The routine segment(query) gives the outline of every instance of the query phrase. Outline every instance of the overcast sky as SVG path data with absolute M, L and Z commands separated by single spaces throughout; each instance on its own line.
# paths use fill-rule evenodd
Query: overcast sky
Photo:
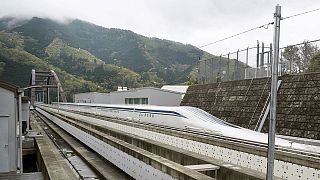
M 118 28 L 131 30 L 137 33 L 150 37 L 156 37 L 180 42 L 186 44 L 191 44 L 197 47 L 254 27 L 273 21 L 273 15 L 276 3 L 282 6 L 282 17 L 318 8 L 320 8 L 320 0 L 156 0 L 66 0 L 1 0 L 0 11 L 0 16 L 15 16 L 30 17 L 34 16 L 43 17 L 48 17 L 62 21 L 69 18 L 76 18 L 91 22 L 109 28 Z M 320 39 L 320 10 L 312 13 L 305 15 L 281 21 L 281 46 L 298 43 L 306 39 L 309 40 Z M 263 41 L 267 44 L 272 42 L 273 25 L 267 29 L 260 29 L 242 36 L 202 48 L 204 50 L 216 55 L 223 54 L 245 48 L 255 46 L 257 40 Z

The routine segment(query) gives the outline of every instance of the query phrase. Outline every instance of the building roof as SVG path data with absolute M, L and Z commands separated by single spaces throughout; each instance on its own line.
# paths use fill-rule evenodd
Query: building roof
M 160 91 L 172 93 L 179 94 L 184 94 L 184 93 L 176 91 L 174 91 L 166 89 L 162 89 L 154 87 L 140 87 L 142 88 L 138 88 L 130 89 L 126 91 L 114 91 L 110 93 L 121 93 L 132 92 L 146 89 L 150 89 Z
M 108 95 L 111 93 L 107 93 L 93 92 L 85 92 L 83 93 L 76 93 L 75 95 L 89 94 L 99 94 Z
M 177 94 L 181 94 L 181 95 L 185 94 L 185 92 L 188 86 L 186 86 L 184 93 L 183 90 L 177 91 L 177 90 L 165 89 L 153 87 L 147 87 L 135 88 L 123 91 L 116 91 L 110 92 L 113 93 L 120 93 L 133 92 L 146 89 L 150 89 L 159 91 L 173 93 Z M 110 93 L 101 93 L 97 92 L 87 92 L 83 93 L 78 93 L 74 95 L 89 94 L 99 94 L 110 95 Z M 182 87 L 179 88 L 183 89 Z
M 18 87 L 14 85 L 4 81 L 0 80 L 0 88 L 2 88 L 10 91 L 15 93 L 16 95 L 18 91 Z
M 185 85 L 165 85 L 160 89 L 171 90 L 169 91 L 174 91 L 178 92 L 183 93 L 185 94 L 189 86 Z

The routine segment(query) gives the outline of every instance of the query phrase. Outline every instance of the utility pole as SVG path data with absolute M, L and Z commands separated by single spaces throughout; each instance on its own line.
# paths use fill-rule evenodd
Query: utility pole
M 274 48 L 272 66 L 271 88 L 270 109 L 270 120 L 269 124 L 268 145 L 268 150 L 267 169 L 267 180 L 273 180 L 274 174 L 274 157 L 275 141 L 275 137 L 276 115 L 277 93 L 278 72 L 279 50 L 280 29 L 281 11 L 281 6 L 277 5 L 275 9 L 274 18 L 274 29 L 273 50 Z

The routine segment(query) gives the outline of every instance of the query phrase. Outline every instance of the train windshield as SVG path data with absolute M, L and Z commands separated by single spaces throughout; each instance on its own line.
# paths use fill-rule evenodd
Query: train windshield
M 206 112 L 205 111 L 198 108 L 192 107 L 186 107 L 188 106 L 182 108 L 191 113 L 198 118 L 205 121 L 209 121 L 214 123 L 226 126 L 230 126 L 236 128 L 240 128 L 240 127 L 227 122 L 216 117 Z

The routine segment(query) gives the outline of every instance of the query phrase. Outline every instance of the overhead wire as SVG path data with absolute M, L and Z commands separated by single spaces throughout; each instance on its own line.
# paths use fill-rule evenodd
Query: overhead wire
M 320 10 L 320 8 L 316 8 L 318 9 L 311 10 L 296 14 L 281 18 L 281 20 L 283 20 L 298 16 L 306 14 L 313 12 L 318 11 Z
M 213 42 L 211 43 L 206 44 L 198 47 L 200 49 L 204 47 L 209 46 L 213 44 L 215 44 L 222 41 L 233 38 L 234 37 L 247 33 L 252 31 L 255 30 L 262 28 L 268 29 L 268 26 L 274 24 L 274 22 L 271 22 L 267 23 L 263 25 L 255 27 L 239 33 L 229 36 Z M 319 11 L 320 9 L 320 8 L 318 8 L 316 9 L 292 15 L 282 18 L 280 19 L 283 20 L 288 19 L 294 17 L 303 15 L 317 11 Z
M 200 49 L 207 46 L 223 41 L 237 36 L 244 34 L 257 29 L 263 28 L 267 29 L 269 25 L 273 24 L 275 22 L 271 22 L 260 26 L 255 27 L 244 31 L 233 35 L 227 37 L 216 41 L 211 43 L 206 44 L 198 47 Z

